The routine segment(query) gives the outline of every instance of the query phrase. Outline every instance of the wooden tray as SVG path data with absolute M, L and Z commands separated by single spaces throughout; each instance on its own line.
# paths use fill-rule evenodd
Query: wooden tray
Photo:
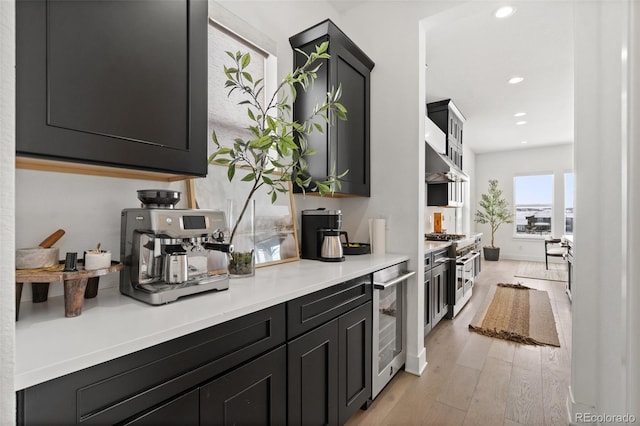
M 19 310 L 23 285 L 25 282 L 36 283 L 34 294 L 34 302 L 46 301 L 47 297 L 49 284 L 59 282 L 64 283 L 65 317 L 75 317 L 81 315 L 88 281 L 91 280 L 93 285 L 97 285 L 97 278 L 123 269 L 123 264 L 118 262 L 112 261 L 111 266 L 107 268 L 103 268 L 95 270 L 85 270 L 82 261 L 78 261 L 78 271 L 67 272 L 63 271 L 46 271 L 16 270 L 15 280 L 16 282 L 16 322 L 19 318 Z M 94 297 L 97 290 L 96 286 L 95 291 L 91 290 L 87 298 Z M 36 285 L 39 283 L 45 283 L 41 285 Z

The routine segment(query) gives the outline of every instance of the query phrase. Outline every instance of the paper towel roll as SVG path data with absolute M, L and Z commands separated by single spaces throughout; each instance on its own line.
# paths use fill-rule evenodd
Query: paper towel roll
M 386 219 L 377 219 L 369 218 L 369 231 L 370 241 L 372 249 L 371 252 L 374 254 L 384 254 L 386 251 Z

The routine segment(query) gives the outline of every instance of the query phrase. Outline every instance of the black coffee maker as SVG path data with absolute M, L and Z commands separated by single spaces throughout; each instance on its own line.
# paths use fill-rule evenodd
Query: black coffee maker
M 343 261 L 344 257 L 341 252 L 335 250 L 329 251 L 325 250 L 325 256 L 323 256 L 322 247 L 323 241 L 326 237 L 330 237 L 337 233 L 339 235 L 342 223 L 342 214 L 340 210 L 327 210 L 324 208 L 320 208 L 313 210 L 302 210 L 301 238 L 301 257 L 305 259 L 309 259 L 333 262 Z

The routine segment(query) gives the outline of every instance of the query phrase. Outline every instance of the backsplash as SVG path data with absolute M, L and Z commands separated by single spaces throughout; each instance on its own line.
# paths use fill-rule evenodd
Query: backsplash
M 434 207 L 426 206 L 424 219 L 425 233 L 429 233 L 434 232 L 433 214 L 437 212 L 442 213 L 443 217 L 443 225 L 442 223 L 443 232 L 452 233 L 463 233 L 462 216 L 460 208 L 454 208 Z

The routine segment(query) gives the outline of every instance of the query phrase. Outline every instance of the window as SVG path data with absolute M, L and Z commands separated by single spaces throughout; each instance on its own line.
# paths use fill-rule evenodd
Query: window
M 224 72 L 224 66 L 233 67 L 233 62 L 225 51 L 249 53 L 251 57 L 251 62 L 248 69 L 255 81 L 265 78 L 267 67 L 267 59 L 269 55 L 254 45 L 244 40 L 212 21 L 210 21 L 208 38 L 210 59 L 209 64 L 208 100 L 209 108 L 208 126 L 209 137 L 215 129 L 219 141 L 222 145 L 231 146 L 235 138 L 251 139 L 253 136 L 250 131 L 246 129 L 247 121 L 247 106 L 237 104 L 243 99 L 240 93 L 233 93 L 229 98 L 227 95 L 228 91 L 225 87 L 226 78 Z M 266 102 L 267 92 L 262 90 L 260 102 L 263 106 Z
M 573 222 L 574 214 L 573 210 L 574 198 L 574 174 L 571 172 L 564 174 L 565 197 L 564 204 L 564 216 L 565 222 L 564 229 L 564 233 L 568 235 L 573 235 Z
M 553 175 L 530 175 L 528 176 L 517 176 L 514 178 L 515 220 L 516 235 L 546 236 L 551 234 L 553 213 Z

